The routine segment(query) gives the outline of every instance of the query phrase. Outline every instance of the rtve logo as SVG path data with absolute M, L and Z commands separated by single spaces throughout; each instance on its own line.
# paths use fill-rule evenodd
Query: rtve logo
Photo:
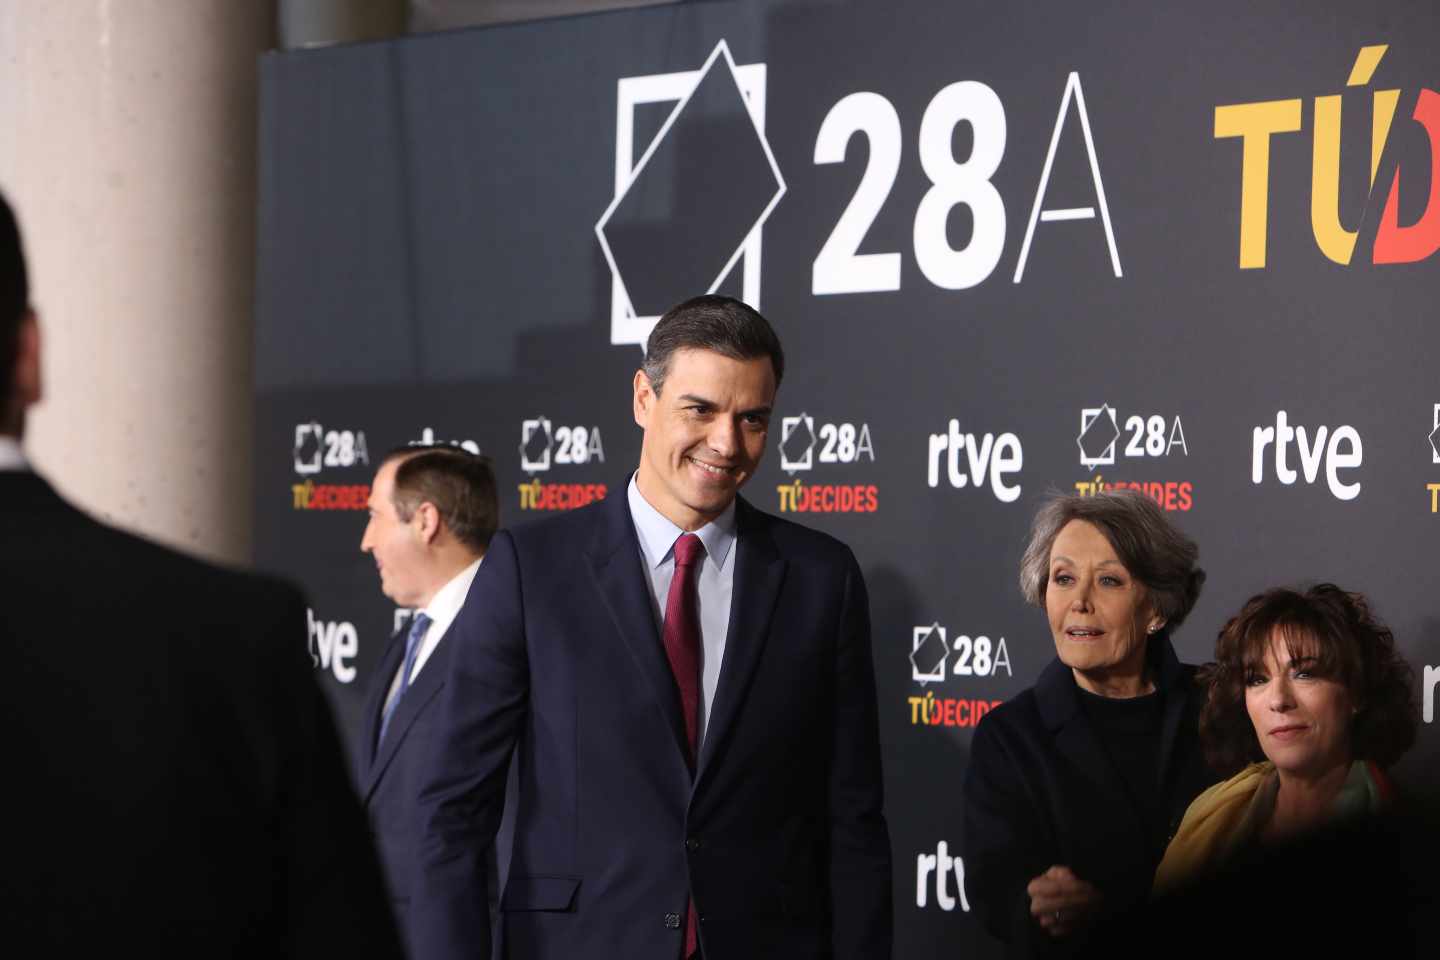
M 922 909 L 928 906 L 930 892 L 933 884 L 936 905 L 946 912 L 953 911 L 958 904 L 963 912 L 971 910 L 965 891 L 963 858 L 949 855 L 949 844 L 943 840 L 938 842 L 935 854 L 919 853 L 916 859 L 916 906 Z M 951 885 L 953 880 L 953 894 Z
M 932 488 L 938 487 L 942 460 L 945 464 L 947 477 L 952 488 L 962 489 L 968 486 L 978 489 L 988 480 L 993 495 L 1002 502 L 1014 502 L 1020 496 L 1021 486 L 1017 483 L 1008 483 L 1005 478 L 1019 473 L 1023 466 L 1023 450 L 1020 440 L 1014 433 L 1006 432 L 996 436 L 988 432 L 979 437 L 972 433 L 960 433 L 959 420 L 951 418 L 948 425 L 948 432 L 929 435 L 927 483 Z
M 1302 132 L 1305 121 L 1302 98 L 1216 106 L 1213 132 L 1216 139 L 1241 138 L 1241 198 L 1239 268 L 1265 268 L 1271 140 L 1273 136 Z M 1429 89 L 1420 90 L 1411 118 L 1422 126 L 1429 143 L 1429 196 L 1424 212 L 1414 224 L 1399 224 L 1400 162 L 1396 162 L 1376 232 L 1371 259 L 1374 264 L 1411 263 L 1427 259 L 1440 247 L 1440 95 Z M 1328 259 L 1343 266 L 1351 263 L 1359 230 L 1347 230 L 1340 215 L 1341 128 L 1342 94 L 1315 96 L 1312 115 L 1313 145 L 1311 172 L 1311 226 L 1317 246 Z M 1373 91 L 1369 177 L 1366 211 L 1374 204 L 1378 176 L 1401 93 L 1398 88 Z M 1373 45 L 1360 49 L 1349 76 L 1346 87 L 1368 86 L 1389 45 Z M 1349 218 L 1358 224 L 1364 215 Z
M 321 670 L 331 670 L 336 680 L 343 684 L 349 684 L 356 678 L 356 668 L 351 662 L 358 653 L 358 634 L 354 625 L 348 622 L 329 622 L 317 620 L 312 609 L 307 607 L 307 631 L 309 651 L 314 668 Z
M 437 440 L 433 427 L 426 426 L 422 430 L 418 440 L 411 441 L 411 445 L 430 446 L 440 444 L 456 447 L 477 456 L 482 455 L 482 450 L 478 443 L 471 439 L 459 439 Z
M 1276 415 L 1275 426 L 1254 427 L 1252 453 L 1252 483 L 1257 485 L 1263 483 L 1268 450 L 1272 450 L 1270 457 L 1276 477 L 1282 484 L 1293 485 L 1302 473 L 1306 483 L 1314 485 L 1324 465 L 1326 483 L 1332 495 L 1341 500 L 1354 500 L 1361 492 L 1361 481 L 1346 482 L 1340 478 L 1339 471 L 1359 468 L 1364 460 L 1361 436 L 1353 426 L 1343 425 L 1331 431 L 1323 425 L 1311 432 L 1303 426 L 1293 427 L 1289 424 L 1287 412 L 1281 409 Z M 1298 455 L 1300 472 L 1290 465 L 1289 456 L 1293 444 Z
M 1425 665 L 1423 673 L 1423 722 L 1427 724 L 1434 722 L 1434 703 L 1436 686 L 1440 683 L 1440 667 Z

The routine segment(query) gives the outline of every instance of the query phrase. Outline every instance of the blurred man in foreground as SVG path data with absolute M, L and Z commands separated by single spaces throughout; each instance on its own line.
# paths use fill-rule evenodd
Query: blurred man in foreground
M 359 806 L 348 784 L 332 719 L 312 679 L 304 641 L 305 606 L 298 592 L 279 582 L 212 567 L 98 523 L 67 504 L 27 464 L 20 445 L 26 409 L 40 399 L 40 345 L 15 218 L 0 199 L 0 583 L 0 715 L 7 785 L 0 798 L 0 843 L 5 867 L 0 884 L 0 914 L 8 941 L 38 956 L 134 953 L 143 956 L 399 956 L 399 948 Z

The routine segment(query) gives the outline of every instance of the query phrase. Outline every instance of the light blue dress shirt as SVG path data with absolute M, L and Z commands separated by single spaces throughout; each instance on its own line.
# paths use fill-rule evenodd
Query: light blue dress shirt
M 700 717 L 697 732 L 697 745 L 703 743 L 723 661 L 731 609 L 737 537 L 734 500 L 721 515 L 695 532 L 706 550 L 698 573 L 697 588 L 700 624 L 702 636 Z M 657 623 L 663 631 L 664 609 L 674 572 L 674 543 L 685 531 L 658 512 L 641 494 L 633 474 L 627 492 L 629 508 L 637 531 L 640 549 Z

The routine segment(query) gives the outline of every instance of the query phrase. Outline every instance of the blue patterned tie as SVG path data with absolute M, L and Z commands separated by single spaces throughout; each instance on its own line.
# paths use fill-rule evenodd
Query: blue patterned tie
M 377 747 L 383 743 L 388 726 L 393 715 L 410 684 L 412 672 L 420 645 L 431 622 L 430 618 L 422 612 L 417 614 L 412 620 L 407 637 L 400 685 L 394 696 L 383 710 Z

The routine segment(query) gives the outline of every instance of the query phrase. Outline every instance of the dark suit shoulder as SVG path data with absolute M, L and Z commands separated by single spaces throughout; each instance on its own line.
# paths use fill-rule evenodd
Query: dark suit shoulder
M 112 579 L 112 590 L 137 597 L 163 596 L 164 609 L 183 611 L 191 626 L 222 627 L 232 628 L 239 623 L 271 623 L 288 619 L 298 634 L 305 602 L 298 588 L 273 576 L 229 568 L 174 550 L 133 534 L 98 524 L 106 543 L 99 556 L 109 555 L 106 566 Z M 227 629 L 238 640 L 260 640 L 261 632 Z
M 177 585 L 203 583 L 234 590 L 241 595 L 288 593 L 299 596 L 294 587 L 276 578 L 229 568 L 198 558 L 96 519 L 55 495 L 27 519 L 36 534 L 27 545 L 26 558 L 44 561 L 53 558 L 45 542 L 60 544 L 64 549 L 66 567 L 78 574 L 100 568 L 112 584 L 131 586 L 154 582 Z M 104 585 L 89 584 L 86 589 Z
M 603 526 L 618 505 L 612 502 L 615 497 L 624 500 L 623 487 L 620 492 L 611 492 L 606 499 L 575 509 L 531 519 L 505 530 L 518 549 L 545 549 L 554 545 L 583 545 L 593 531 Z
M 779 543 L 801 551 L 824 555 L 846 556 L 851 553 L 849 546 L 831 534 L 767 513 L 751 507 L 751 517 L 758 524 L 764 524 L 769 533 Z
M 273 577 L 223 567 L 188 555 L 94 519 L 54 494 L 38 477 L 30 479 L 45 495 L 36 497 L 23 517 L 12 514 L 0 516 L 0 528 L 17 537 L 24 549 L 0 553 L 0 568 L 7 583 L 32 600 L 36 616 L 42 609 L 57 630 L 72 626 L 76 641 L 97 645 L 105 643 L 108 635 L 79 627 L 96 621 L 145 631 L 151 637 L 168 635 L 198 638 L 191 647 L 206 648 L 199 638 L 224 637 L 231 643 L 253 644 L 274 633 L 274 627 L 283 623 L 287 635 L 303 637 L 304 600 L 298 588 Z M 23 611 L 16 615 L 23 619 L 32 613 Z
M 552 558 L 571 552 L 577 554 L 596 549 L 612 549 L 622 543 L 634 543 L 633 525 L 624 488 L 620 488 L 605 500 L 574 510 L 526 523 L 510 530 L 509 535 L 518 555 Z M 740 498 L 737 502 L 737 528 L 739 537 L 763 537 L 773 544 L 777 552 L 789 560 L 820 566 L 848 567 L 857 564 L 848 545 L 829 534 L 762 511 Z
M 299 592 L 293 585 L 273 576 L 227 567 L 160 544 L 138 535 L 96 522 L 97 526 L 107 540 L 105 550 L 111 553 L 114 560 L 125 562 L 124 566 L 114 571 L 121 580 L 156 580 L 162 577 L 173 578 L 172 582 L 206 586 L 210 591 L 233 591 L 237 599 L 288 596 L 299 597 Z
M 811 562 L 848 564 L 854 561 L 853 551 L 847 544 L 830 534 L 760 510 L 742 498 L 738 503 L 740 536 L 762 534 L 768 536 L 787 559 Z

